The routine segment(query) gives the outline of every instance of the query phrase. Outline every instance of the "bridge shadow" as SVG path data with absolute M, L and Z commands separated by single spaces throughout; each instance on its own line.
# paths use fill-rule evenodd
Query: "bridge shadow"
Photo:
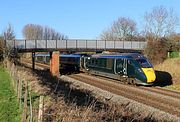
M 74 103 L 72 104 L 79 106 L 88 106 L 94 103 L 95 109 L 101 109 L 106 106 L 107 107 L 108 105 L 101 102 L 93 96 L 91 91 L 74 88 L 72 87 L 72 83 L 56 78 L 58 77 L 53 77 L 50 73 L 49 69 L 44 70 L 36 69 L 34 70 L 32 70 L 35 76 L 36 75 L 38 77 L 39 83 L 42 86 L 48 87 L 49 91 L 43 94 L 46 95 L 50 95 L 56 100 L 58 100 L 58 97 L 61 96 L 64 98 L 65 102 L 65 103 L 70 104 Z M 33 69 L 23 64 L 19 63 L 15 64 L 21 66 L 22 66 L 29 69 Z
M 156 70 L 155 69 L 156 79 L 153 85 L 153 86 L 157 86 L 164 87 L 170 85 L 172 85 L 173 84 L 172 79 L 172 77 L 170 73 L 164 71 L 160 71 Z

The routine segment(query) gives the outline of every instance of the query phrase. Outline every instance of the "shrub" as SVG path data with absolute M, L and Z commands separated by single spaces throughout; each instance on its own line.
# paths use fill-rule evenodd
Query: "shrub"
M 167 58 L 167 54 L 169 49 L 168 42 L 168 40 L 164 38 L 162 38 L 155 41 L 149 40 L 148 41 L 147 46 L 145 50 L 145 53 L 146 55 L 150 60 L 153 64 L 157 64 L 162 62 Z
M 171 58 L 175 58 L 179 57 L 179 52 L 177 51 L 173 51 L 169 53 L 169 57 Z

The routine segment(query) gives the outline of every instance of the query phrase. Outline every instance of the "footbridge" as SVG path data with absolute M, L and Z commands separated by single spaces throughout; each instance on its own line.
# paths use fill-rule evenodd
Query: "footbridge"
M 82 40 L 84 39 L 78 40 L 74 39 L 60 40 L 27 40 L 23 39 L 25 40 L 6 40 L 6 44 L 7 46 L 11 46 L 19 52 L 21 53 L 26 52 L 37 52 L 41 51 L 44 52 L 48 51 L 47 52 L 56 50 L 62 52 L 70 51 L 74 52 L 81 51 L 85 52 L 104 51 L 114 51 L 119 52 L 128 51 L 126 52 L 133 51 L 139 51 L 144 50 L 145 46 L 146 48 L 147 43 L 142 41 L 126 41 L 108 40 Z

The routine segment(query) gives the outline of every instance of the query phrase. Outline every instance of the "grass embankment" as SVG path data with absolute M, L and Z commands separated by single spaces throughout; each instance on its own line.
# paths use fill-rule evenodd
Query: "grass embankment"
M 173 84 L 170 86 L 167 87 L 180 90 L 180 58 L 174 58 L 172 59 L 168 59 L 166 60 L 162 63 L 155 66 L 155 69 L 160 71 L 164 71 L 170 73 L 170 76 L 171 74 Z
M 13 87 L 11 83 L 11 79 L 9 75 L 6 71 L 7 70 L 3 69 L 0 65 L 0 121 L 3 122 L 19 122 L 20 120 L 20 115 L 19 108 L 16 96 L 14 92 Z

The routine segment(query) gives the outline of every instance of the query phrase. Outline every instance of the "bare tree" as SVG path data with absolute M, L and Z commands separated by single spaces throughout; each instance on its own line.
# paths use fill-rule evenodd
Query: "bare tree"
M 15 56 L 15 54 L 13 46 L 13 40 L 15 39 L 15 35 L 14 30 L 11 24 L 10 23 L 4 31 L 2 35 L 4 36 L 2 36 L 3 38 L 6 42 L 2 42 L 5 43 L 6 46 L 4 50 L 4 54 L 3 52 L 4 56 L 2 57 L 7 57 L 5 56 L 11 57 Z
M 122 40 L 122 39 L 126 40 L 124 39 L 128 40 L 132 39 L 136 34 L 136 22 L 129 18 L 121 17 L 119 18 L 115 21 L 113 23 L 111 27 L 111 28 L 106 31 L 104 31 L 101 35 L 101 39 L 112 40 Z
M 4 30 L 3 35 L 4 40 L 11 40 L 15 39 L 15 35 L 14 30 L 11 24 L 9 24 L 7 28 Z
M 39 25 L 32 24 L 28 24 L 24 26 L 23 31 L 23 36 L 27 39 L 42 39 L 43 37 L 43 27 L 42 27 Z
M 108 30 L 102 32 L 101 35 L 100 35 L 102 40 L 116 40 L 118 39 L 114 37 L 112 32 L 109 28 Z
M 27 24 L 29 25 L 24 26 L 23 31 L 23 36 L 27 39 L 40 39 L 51 40 L 55 40 L 64 39 L 68 37 L 63 34 L 58 32 L 57 32 L 53 29 L 46 26 L 44 27 L 40 25 L 31 24 Z
M 161 6 L 157 7 L 153 8 L 154 9 L 150 12 L 148 13 L 147 11 L 144 17 L 145 22 L 145 26 L 144 31 L 146 36 L 149 37 L 153 38 L 153 40 L 161 37 L 165 37 L 170 35 L 173 34 L 175 29 L 179 22 L 179 20 L 177 16 L 175 14 L 172 8 L 171 10 L 170 8 L 169 12 L 165 7 Z

